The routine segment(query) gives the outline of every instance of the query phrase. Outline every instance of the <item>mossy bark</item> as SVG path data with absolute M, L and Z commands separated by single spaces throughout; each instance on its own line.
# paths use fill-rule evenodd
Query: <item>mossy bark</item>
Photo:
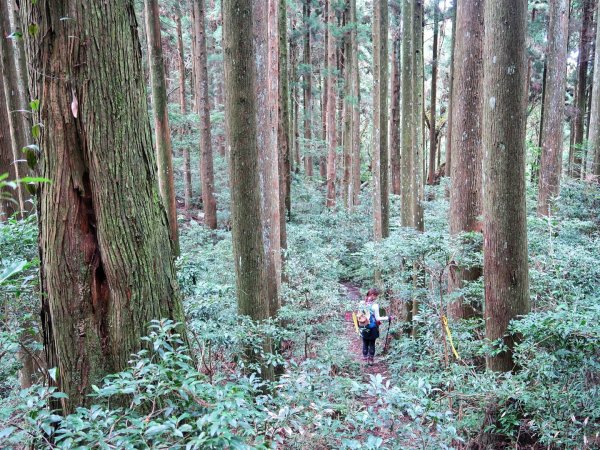
M 136 18 L 133 2 L 29 0 L 23 2 L 23 22 L 38 26 L 36 34 L 25 35 L 32 96 L 41 100 L 36 120 L 44 124 L 40 138 L 42 175 L 53 182 L 39 185 L 39 212 L 41 275 L 42 327 L 48 368 L 57 367 L 58 388 L 70 396 L 61 406 L 66 414 L 79 405 L 89 405 L 94 401 L 86 395 L 105 375 L 124 369 L 133 353 L 141 348 L 140 338 L 146 334 L 149 321 L 162 318 L 184 321 L 184 316 L 172 256 L 167 215 L 158 188 L 156 161 L 152 143 Z
M 263 228 L 260 185 L 259 150 L 257 136 L 256 60 L 254 37 L 253 0 L 223 0 L 223 38 L 225 81 L 225 108 L 228 134 L 230 171 L 231 179 L 236 181 L 231 186 L 232 235 L 236 277 L 238 312 L 255 320 L 263 320 L 270 316 L 267 275 L 263 242 Z

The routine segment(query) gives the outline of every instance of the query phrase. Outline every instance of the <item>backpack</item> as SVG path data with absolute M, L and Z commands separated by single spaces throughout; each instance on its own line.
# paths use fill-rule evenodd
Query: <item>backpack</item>
M 373 311 L 369 310 L 370 311 L 359 311 L 357 314 L 357 319 L 359 327 L 371 329 L 376 328 L 377 324 Z

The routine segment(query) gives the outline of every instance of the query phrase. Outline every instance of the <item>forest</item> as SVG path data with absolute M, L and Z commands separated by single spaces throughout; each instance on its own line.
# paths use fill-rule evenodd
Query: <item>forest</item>
M 591 449 L 600 448 L 600 24 L 596 0 L 0 0 L 0 353 L 0 449 Z

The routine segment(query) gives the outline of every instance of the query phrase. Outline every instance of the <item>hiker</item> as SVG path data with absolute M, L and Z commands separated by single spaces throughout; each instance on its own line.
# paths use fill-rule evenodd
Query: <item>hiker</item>
M 385 321 L 391 322 L 393 316 L 380 316 L 379 304 L 376 302 L 380 292 L 375 288 L 371 288 L 368 292 L 362 308 L 363 312 L 359 314 L 359 320 L 360 332 L 363 343 L 363 347 L 362 351 L 364 360 L 370 364 L 373 363 L 375 352 L 375 345 L 376 339 L 380 336 L 379 325 Z

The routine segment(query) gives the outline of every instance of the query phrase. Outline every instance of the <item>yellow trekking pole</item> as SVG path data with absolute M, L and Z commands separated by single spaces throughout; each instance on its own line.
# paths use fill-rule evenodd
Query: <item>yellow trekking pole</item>
M 355 328 L 356 331 L 359 336 L 360 334 L 358 323 L 357 316 L 355 312 L 353 312 L 352 315 L 353 321 Z

